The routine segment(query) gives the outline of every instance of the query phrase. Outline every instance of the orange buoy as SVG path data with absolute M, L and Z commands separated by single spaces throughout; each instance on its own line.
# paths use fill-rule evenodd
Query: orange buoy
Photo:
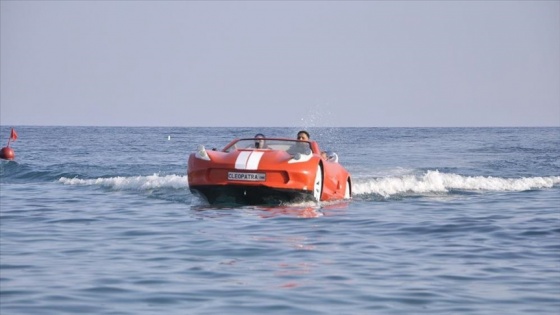
M 14 160 L 15 158 L 15 154 L 12 148 L 8 147 L 5 147 L 0 150 L 0 158 L 3 159 L 10 160 Z
M 18 136 L 16 132 L 12 127 L 11 131 L 7 146 L 2 148 L 0 151 L 0 159 L 13 160 L 14 160 L 15 156 L 15 154 L 12 148 L 10 148 L 10 142 L 12 141 L 16 141 L 18 137 Z

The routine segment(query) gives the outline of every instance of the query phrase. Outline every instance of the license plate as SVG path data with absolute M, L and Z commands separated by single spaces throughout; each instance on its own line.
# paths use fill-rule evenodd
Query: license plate
M 228 180 L 247 181 L 265 181 L 266 179 L 266 174 L 262 173 L 250 173 L 232 172 L 228 172 Z

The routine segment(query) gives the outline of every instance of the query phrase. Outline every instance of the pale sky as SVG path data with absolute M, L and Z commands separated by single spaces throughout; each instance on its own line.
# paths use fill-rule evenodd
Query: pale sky
M 150 126 L 393 127 L 560 126 L 560 1 L 204 1 L 2 1 L 0 27 L 0 125 Z

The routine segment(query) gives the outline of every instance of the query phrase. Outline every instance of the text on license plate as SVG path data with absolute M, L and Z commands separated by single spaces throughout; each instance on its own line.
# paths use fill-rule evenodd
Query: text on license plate
M 266 179 L 266 174 L 262 173 L 248 173 L 232 172 L 228 172 L 228 180 L 250 181 L 265 181 Z

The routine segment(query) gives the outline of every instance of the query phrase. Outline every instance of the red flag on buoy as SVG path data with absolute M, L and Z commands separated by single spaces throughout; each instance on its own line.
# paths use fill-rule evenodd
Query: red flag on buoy
M 11 131 L 10 140 L 12 141 L 16 141 L 18 137 L 18 136 L 14 128 L 12 128 Z
M 9 147 L 11 141 L 16 141 L 18 137 L 18 136 L 14 128 L 11 129 L 10 138 L 9 136 L 7 147 Z

